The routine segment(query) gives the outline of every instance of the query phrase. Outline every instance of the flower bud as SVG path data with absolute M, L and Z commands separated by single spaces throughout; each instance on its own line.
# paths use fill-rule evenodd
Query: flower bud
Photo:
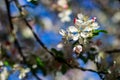
M 74 47 L 73 50 L 76 54 L 80 54 L 82 51 L 82 46 L 80 45 L 78 45 Z

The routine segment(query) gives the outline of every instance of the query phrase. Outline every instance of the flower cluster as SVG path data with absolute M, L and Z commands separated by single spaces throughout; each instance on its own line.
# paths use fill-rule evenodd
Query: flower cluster
M 62 29 L 58 32 L 63 36 L 63 37 L 65 40 L 70 41 L 77 41 L 81 44 L 82 44 L 86 43 L 87 39 L 91 37 L 93 37 L 93 31 L 94 31 L 99 28 L 99 26 L 97 22 L 96 21 L 96 17 L 90 18 L 89 17 L 84 15 L 80 13 L 80 14 L 77 15 L 78 18 L 75 18 L 74 21 L 74 26 L 69 26 L 66 30 Z M 80 52 L 83 50 L 77 50 L 78 51 L 76 52 Z M 79 49 L 78 48 L 74 48 L 74 49 L 75 52 L 76 50 L 75 49 Z

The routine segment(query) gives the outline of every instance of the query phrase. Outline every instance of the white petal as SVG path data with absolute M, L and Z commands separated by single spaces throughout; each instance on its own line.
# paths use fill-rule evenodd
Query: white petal
M 81 37 L 86 38 L 90 36 L 89 32 L 81 32 Z
M 71 26 L 69 27 L 68 28 L 68 32 L 72 32 L 70 33 L 74 32 L 78 32 L 78 30 L 75 26 Z
M 65 17 L 61 18 L 61 21 L 64 22 L 68 22 L 72 19 L 68 16 L 63 16 Z
M 73 35 L 72 38 L 75 42 L 76 41 L 79 39 L 79 34 L 75 34 L 77 35 Z
M 56 46 L 58 49 L 62 49 L 64 45 L 61 43 L 60 43 Z
M 58 17 L 62 18 L 63 16 L 64 18 L 64 12 L 62 12 L 58 14 Z
M 77 15 L 78 19 L 79 19 L 83 20 L 84 16 L 84 15 L 80 13 L 80 14 Z
M 68 3 L 67 2 L 66 0 L 58 0 L 57 3 L 58 5 L 62 6 Z
M 64 36 L 66 35 L 66 31 L 62 29 L 59 31 L 59 35 L 60 33 L 63 37 Z
M 0 66 L 3 66 L 3 62 L 1 60 L 0 62 Z
M 65 11 L 65 15 L 69 15 L 68 16 L 73 12 L 69 9 Z
M 95 22 L 91 24 L 91 27 L 94 29 L 98 29 L 100 26 L 97 25 L 99 24 Z
M 84 22 L 81 20 L 77 19 L 75 23 L 75 25 L 80 26 L 82 26 L 80 25 Z
M 89 26 L 90 27 L 84 27 L 86 28 L 82 31 L 92 31 L 94 29 L 92 28 Z

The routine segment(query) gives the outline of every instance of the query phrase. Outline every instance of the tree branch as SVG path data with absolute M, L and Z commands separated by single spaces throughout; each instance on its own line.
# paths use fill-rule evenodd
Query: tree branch
M 49 50 L 48 49 L 37 35 L 37 33 L 35 33 L 33 29 L 32 28 L 32 27 L 28 22 L 25 17 L 24 19 L 23 17 L 23 19 L 26 24 L 30 29 L 32 32 L 32 33 L 39 44 L 52 56 L 53 56 L 54 59 L 61 63 L 65 64 L 69 67 L 71 68 L 75 68 L 79 69 L 83 71 L 88 71 L 93 72 L 98 74 L 102 80 L 104 80 L 104 77 L 103 79 L 102 74 L 109 74 L 107 72 L 101 71 L 94 71 L 96 70 L 81 68 L 83 67 L 74 66 L 70 64 L 65 60 L 63 61 L 59 61 L 59 60 L 54 54 L 54 53 Z M 110 53 L 115 53 L 120 52 L 120 49 L 114 49 L 116 50 L 105 51 L 103 52 Z M 18 7 L 21 13 L 22 10 L 21 7 Z M 16 5 L 19 5 L 18 1 L 17 3 L 16 1 Z M 21 16 L 23 16 L 22 13 Z
M 14 28 L 11 17 L 10 8 L 9 9 L 10 5 L 8 0 L 5 0 L 7 12 L 8 14 L 8 18 L 10 26 L 10 31 L 13 36 L 15 40 L 14 42 L 16 45 L 20 54 L 23 59 L 23 62 L 30 68 L 32 73 L 36 78 L 36 79 L 41 80 L 43 79 L 40 79 L 37 75 L 33 70 L 34 70 L 27 62 L 25 56 L 24 56 L 21 48 L 18 40 L 15 32 L 14 33 Z
M 120 53 L 120 49 L 116 49 L 112 50 L 108 50 L 104 52 L 110 54 L 113 53 Z

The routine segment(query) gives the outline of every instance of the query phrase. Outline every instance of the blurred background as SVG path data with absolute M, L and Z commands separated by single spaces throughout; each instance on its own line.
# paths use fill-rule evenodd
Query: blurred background
M 80 70 L 76 69 L 69 70 L 64 74 L 63 75 L 59 69 L 60 64 L 54 60 L 52 56 L 43 49 L 36 40 L 36 39 L 31 30 L 26 24 L 23 18 L 27 18 L 26 19 L 33 30 L 41 40 L 48 49 L 54 48 L 57 50 L 62 50 L 66 53 L 71 53 L 72 52 L 68 45 L 67 47 L 63 49 L 62 38 L 62 36 L 58 33 L 61 28 L 65 29 L 69 26 L 74 25 L 73 19 L 78 16 L 76 14 L 81 13 L 91 17 L 96 17 L 101 29 L 103 29 L 107 31 L 109 33 L 105 34 L 101 33 L 93 39 L 93 41 L 98 40 L 99 40 L 103 43 L 99 47 L 103 57 L 101 64 L 103 64 L 100 70 L 105 70 L 102 68 L 104 67 L 109 68 L 110 74 L 107 75 L 105 80 L 120 80 L 120 51 L 120 18 L 120 1 L 118 0 L 8 0 L 9 4 L 9 7 L 12 19 L 12 23 L 14 26 L 14 31 L 17 36 L 18 41 L 21 47 L 25 57 L 29 64 L 36 68 L 35 66 L 38 66 L 36 60 L 41 63 L 39 68 L 37 68 L 36 72 L 39 77 L 43 80 L 101 80 L 97 73 L 89 72 L 84 72 Z M 14 43 L 14 38 L 11 34 L 10 25 L 8 17 L 7 9 L 6 5 L 5 0 L 0 0 L 0 44 L 1 48 L 0 55 L 0 61 L 4 63 L 4 67 L 7 65 L 7 69 L 5 74 L 3 69 L 2 71 L 2 64 L 0 67 L 0 76 L 1 74 L 0 80 L 38 80 L 30 73 L 28 73 L 26 77 L 22 77 L 22 79 L 18 79 L 20 78 L 17 76 L 21 74 L 20 70 L 24 68 L 25 69 L 26 69 L 26 65 L 21 65 L 21 61 L 22 59 L 19 53 L 19 51 Z M 77 59 L 74 64 L 78 64 L 83 67 L 92 69 L 97 70 L 96 67 L 95 63 L 89 61 L 85 64 L 81 59 Z M 116 50 L 117 48 L 118 52 L 111 52 L 105 53 L 105 51 L 110 50 Z M 64 55 L 68 57 L 70 55 L 68 54 Z M 15 65 L 19 66 L 17 67 L 17 69 Z M 42 61 L 45 64 L 43 65 Z M 16 2 L 18 2 L 17 6 Z M 9 66 L 12 65 L 12 67 Z M 15 68 L 15 70 L 12 69 Z M 42 68 L 41 66 L 42 63 Z

